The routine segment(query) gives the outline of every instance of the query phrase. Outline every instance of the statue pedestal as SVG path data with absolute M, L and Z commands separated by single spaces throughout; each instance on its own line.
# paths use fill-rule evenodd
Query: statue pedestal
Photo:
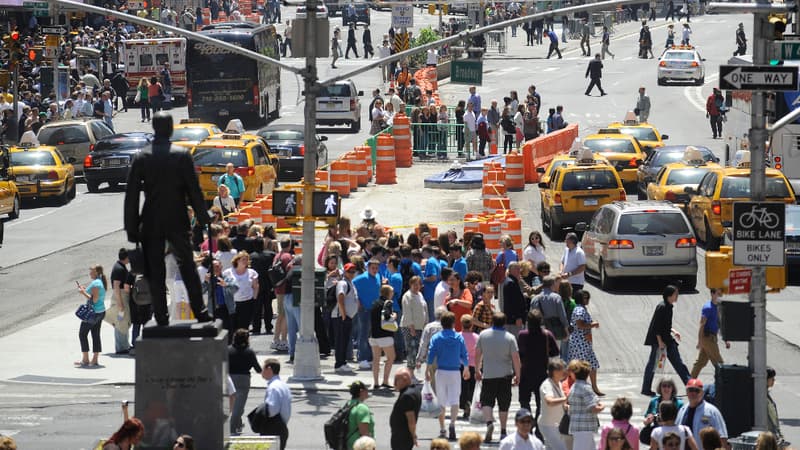
M 227 340 L 227 330 L 222 329 L 220 320 L 213 323 L 177 322 L 165 327 L 155 326 L 153 320 L 143 329 L 141 338 L 136 342 L 135 416 L 144 422 L 145 436 L 139 448 L 172 448 L 177 435 L 188 434 L 194 438 L 198 450 L 221 450 L 228 435 L 229 402 L 226 397 L 228 369 Z

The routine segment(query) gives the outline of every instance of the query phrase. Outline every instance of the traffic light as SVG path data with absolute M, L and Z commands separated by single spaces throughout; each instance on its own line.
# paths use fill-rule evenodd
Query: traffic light
M 442 13 L 443 15 L 447 15 L 448 13 L 448 4 L 442 4 L 441 7 Z
M 27 50 L 27 58 L 30 62 L 34 63 L 38 63 L 42 61 L 44 54 L 44 47 L 33 47 Z
M 21 39 L 19 31 L 15 30 L 10 33 L 9 37 L 9 41 L 7 45 L 8 50 L 10 55 L 9 57 L 11 62 L 17 63 L 22 61 L 25 57 L 22 50 Z
M 436 4 L 431 3 L 429 4 L 428 5 L 428 11 L 430 15 L 434 15 L 436 11 Z

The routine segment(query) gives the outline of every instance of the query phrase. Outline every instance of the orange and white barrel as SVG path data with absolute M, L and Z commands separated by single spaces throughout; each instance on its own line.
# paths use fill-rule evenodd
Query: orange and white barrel
M 501 247 L 500 243 L 501 231 L 501 223 L 497 221 L 492 220 L 492 221 L 487 222 L 488 232 L 484 237 L 487 249 L 490 254 L 494 254 L 495 252 L 499 251 Z
M 501 232 L 510 236 L 514 244 L 515 250 L 519 253 L 521 253 L 522 247 L 522 222 L 521 218 L 513 217 L 509 217 L 502 221 L 501 222 Z
M 506 169 L 505 173 L 506 181 L 506 185 L 509 191 L 523 191 L 525 187 L 524 167 L 523 156 L 515 152 L 511 152 L 506 157 Z
M 400 112 L 394 117 L 392 130 L 395 141 L 395 155 L 397 167 L 405 168 L 413 166 L 413 156 L 412 139 L 410 129 L 410 119 L 404 113 Z
M 464 228 L 463 233 L 465 234 L 469 232 L 475 233 L 479 233 L 479 215 L 471 213 L 467 213 L 464 217 Z
M 506 193 L 506 186 L 499 184 L 483 184 L 482 187 L 482 199 L 493 198 L 504 197 Z
M 394 143 L 394 138 L 388 134 L 380 134 L 377 139 L 376 182 L 378 184 L 396 184 L 396 165 Z
M 319 186 L 329 186 L 329 172 L 326 170 L 316 170 L 315 173 L 315 184 Z
M 357 159 L 358 157 L 356 151 L 352 151 L 345 154 L 344 158 L 348 164 L 348 175 L 350 186 L 351 192 L 355 192 L 358 190 L 359 180 L 359 175 L 360 165 Z
M 358 186 L 360 187 L 364 187 L 368 185 L 370 179 L 369 175 L 367 158 L 368 160 L 368 155 L 371 151 L 371 148 L 367 146 L 356 146 L 353 151 L 356 153 L 356 157 L 358 162 L 358 174 L 357 172 Z
M 349 168 L 349 162 L 340 159 L 335 161 L 330 164 L 329 185 L 330 189 L 337 191 L 341 197 L 348 197 L 350 193 Z
M 485 212 L 492 214 L 494 214 L 499 211 L 505 210 L 510 208 L 510 199 L 507 197 L 498 197 L 494 198 L 483 199 L 483 204 Z

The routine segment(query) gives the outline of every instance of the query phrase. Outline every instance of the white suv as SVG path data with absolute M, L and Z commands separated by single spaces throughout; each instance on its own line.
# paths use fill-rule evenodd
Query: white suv
M 640 202 L 615 202 L 602 206 L 594 215 L 588 225 L 581 223 L 576 226 L 577 231 L 585 231 L 581 244 L 585 253 L 587 274 L 597 274 L 604 291 L 612 288 L 615 282 L 623 277 L 666 277 L 679 278 L 683 288 L 691 290 L 696 288 L 697 276 L 696 239 L 688 219 L 678 207 L 667 201 L 644 201 Z
M 335 125 L 349 125 L 352 132 L 359 132 L 361 128 L 361 104 L 358 97 L 364 95 L 362 91 L 357 91 L 355 85 L 352 80 L 347 80 L 343 81 L 339 81 L 332 85 L 322 87 L 318 95 L 316 109 L 317 124 L 330 126 Z

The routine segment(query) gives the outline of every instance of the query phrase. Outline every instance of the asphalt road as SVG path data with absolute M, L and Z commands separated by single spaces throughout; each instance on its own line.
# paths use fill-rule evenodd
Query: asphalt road
M 622 117 L 634 107 L 638 86 L 646 85 L 653 104 L 650 121 L 671 137 L 668 142 L 706 145 L 722 156 L 723 142 L 712 140 L 702 106 L 716 80 L 717 67 L 732 53 L 734 28 L 745 16 L 702 16 L 693 20 L 693 39 L 706 59 L 706 85 L 702 87 L 676 86 L 656 87 L 655 60 L 636 59 L 638 26 L 623 26 L 614 36 L 611 47 L 617 58 L 605 62 L 603 81 L 608 97 L 584 97 L 586 58 L 580 56 L 575 40 L 567 44 L 563 60 L 543 60 L 547 47 L 525 47 L 522 30 L 505 55 L 487 54 L 483 87 L 478 88 L 484 102 L 506 96 L 511 88 L 523 93 L 529 84 L 536 84 L 546 108 L 564 104 L 567 122 L 579 124 L 581 136 Z M 0 258 L 0 337 L 49 318 L 65 315 L 75 308 L 74 280 L 85 280 L 88 265 L 99 262 L 110 268 L 119 247 L 128 245 L 121 230 L 122 193 L 106 189 L 98 194 L 88 194 L 81 183 L 77 199 L 65 207 L 26 203 L 19 220 L 6 223 L 6 239 Z M 133 397 L 132 388 L 112 386 L 92 387 L 30 385 L 0 382 L 0 429 L 24 429 L 18 436 L 25 448 L 45 448 L 57 439 L 63 448 L 80 448 L 96 437 L 109 435 L 119 422 L 118 400 Z M 593 282 L 588 286 L 592 294 L 591 312 L 601 325 L 595 336 L 595 346 L 600 362 L 600 383 L 612 395 L 636 395 L 648 350 L 642 345 L 646 327 L 665 280 L 632 281 L 615 292 L 603 292 Z M 422 220 L 441 223 L 440 229 L 461 228 L 452 222 L 480 208 L 479 192 L 422 189 L 422 176 L 446 169 L 445 165 L 417 164 L 394 185 L 362 189 L 343 204 L 351 218 L 368 205 L 377 209 L 380 222 L 390 225 L 412 224 Z M 800 406 L 796 406 L 800 365 L 798 348 L 770 333 L 768 361 L 781 374 L 777 391 L 786 433 L 791 441 L 800 441 Z M 302 430 L 320 427 L 323 421 L 342 400 L 341 394 L 298 393 L 295 398 L 297 413 L 291 427 L 299 448 L 320 448 L 319 436 L 304 434 Z M 696 293 L 683 293 L 675 311 L 675 327 L 685 337 L 680 351 L 686 364 L 693 363 L 700 306 L 707 299 L 705 288 Z M 539 226 L 538 189 L 530 184 L 525 191 L 511 194 L 512 205 L 523 219 L 523 234 Z M 298 80 L 284 72 L 282 123 L 303 123 Z M 363 142 L 367 135 L 366 127 L 358 135 L 336 129 L 320 129 L 320 133 L 329 136 L 328 146 L 331 159 Z M 377 69 L 354 78 L 358 88 L 365 91 L 362 114 L 366 115 L 370 89 L 380 86 Z M 139 122 L 136 109 L 116 118 L 117 129 L 128 131 L 146 130 L 148 126 Z M 387 436 L 386 420 L 392 399 L 375 399 L 379 436 Z M 440 97 L 449 104 L 466 97 L 466 86 L 443 84 Z M 735 342 L 731 350 L 722 351 L 727 362 L 746 364 L 746 344 Z M 373 42 L 388 23 L 388 13 L 373 13 Z M 563 243 L 546 240 L 548 260 L 557 263 L 563 250 Z M 771 302 L 797 299 L 800 289 L 794 286 L 769 297 Z M 663 20 L 651 27 L 656 49 L 665 37 Z M 340 68 L 357 66 L 362 60 L 339 60 Z M 423 428 L 428 437 L 437 431 L 429 420 Z M 186 116 L 186 108 L 173 110 L 176 120 Z M 333 68 L 321 61 L 321 78 Z M 433 17 L 417 15 L 420 23 L 435 21 Z M 705 276 L 702 263 L 698 276 L 701 287 Z M 592 41 L 594 51 L 600 50 L 597 41 Z M 711 377 L 708 366 L 702 376 Z M 251 402 L 262 393 L 252 393 Z

